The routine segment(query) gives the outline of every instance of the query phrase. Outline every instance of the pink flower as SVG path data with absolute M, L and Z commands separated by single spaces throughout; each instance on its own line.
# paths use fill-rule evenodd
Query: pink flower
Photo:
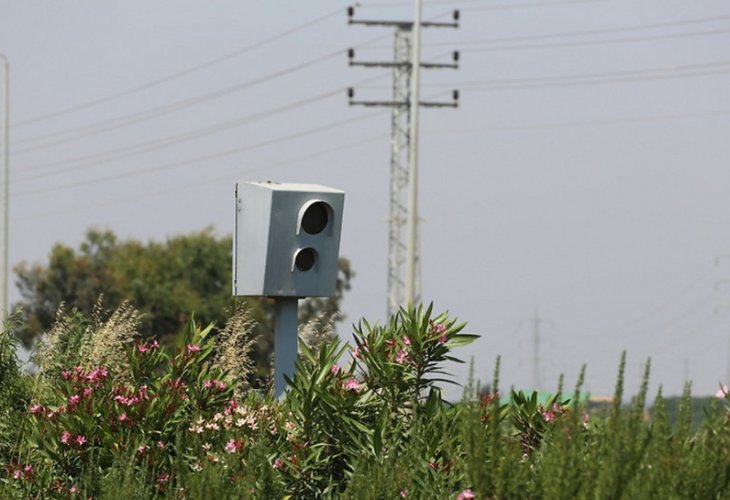
M 168 473 L 164 473 L 159 476 L 158 475 L 157 483 L 162 484 L 164 484 L 168 482 L 170 477 Z
M 151 343 L 150 348 L 153 349 L 159 348 L 160 344 L 159 343 L 156 339 Z
M 36 415 L 43 412 L 43 407 L 37 404 L 33 404 L 30 408 L 30 413 L 34 415 Z
M 78 435 L 76 438 L 76 442 L 79 446 L 83 446 L 86 442 L 87 440 L 85 436 L 83 435 Z
M 225 446 L 225 451 L 229 453 L 234 453 L 238 451 L 242 448 L 242 444 L 241 442 L 236 440 L 230 439 Z
M 724 399 L 727 397 L 728 393 L 728 386 L 726 385 L 722 385 L 716 394 L 716 397 L 720 399 Z
M 20 469 L 16 469 L 13 474 L 13 478 L 16 479 L 16 480 L 21 478 L 21 471 Z
M 276 458 L 272 465 L 273 468 L 279 470 L 277 469 L 281 469 L 283 467 L 283 463 L 281 459 L 280 458 Z
M 400 350 L 398 354 L 396 355 L 395 360 L 397 363 L 401 363 L 402 364 L 407 354 L 405 350 Z
M 30 474 L 33 470 L 33 467 L 30 465 L 25 465 L 23 468 L 23 472 L 26 474 Z
M 69 406 L 74 406 L 78 404 L 80 400 L 80 396 L 78 395 L 74 395 L 70 397 L 68 401 Z
M 446 326 L 440 323 L 438 324 L 433 325 L 433 330 L 437 335 L 443 334 L 446 330 Z M 467 491 L 471 491 L 469 490 L 464 490 Z
M 402 489 L 399 494 L 401 498 L 402 497 L 404 498 L 406 497 L 410 494 L 409 493 L 407 489 Z
M 93 389 L 91 388 L 86 388 L 85 390 L 84 388 L 83 395 L 84 397 L 88 397 L 93 393 Z
M 205 380 L 203 386 L 204 384 L 204 388 L 212 388 L 214 384 L 212 380 Z
M 438 344 L 442 345 L 446 343 L 448 339 L 449 338 L 445 335 L 441 335 L 438 339 Z
M 119 414 L 118 420 L 121 422 L 129 421 L 129 418 L 125 411 L 120 416 Z
M 70 371 L 66 370 L 61 372 L 61 375 L 64 380 L 68 380 L 70 379 L 72 375 Z
M 476 497 L 471 489 L 465 489 L 457 496 L 457 500 L 466 500 L 473 499 Z
M 215 383 L 216 387 L 220 390 L 224 390 L 226 388 L 226 384 L 220 381 L 215 381 Z
M 552 422 L 555 418 L 555 413 L 552 411 L 546 411 L 541 414 L 546 422 Z
M 73 485 L 69 490 L 70 493 L 72 494 L 76 494 L 78 490 L 76 485 Z
M 339 365 L 335 364 L 333 364 L 330 371 L 331 371 L 332 374 L 337 375 L 341 369 Z
M 195 344 L 188 344 L 186 347 L 186 349 L 188 353 L 196 353 L 200 351 L 200 346 Z
M 143 353 L 148 351 L 149 349 L 148 345 L 145 343 L 143 343 L 138 345 L 138 351 Z
M 60 442 L 63 444 L 68 444 L 72 436 L 70 432 L 66 431 L 63 431 L 60 438 Z
M 140 454 L 144 454 L 149 448 L 149 447 L 145 445 L 141 445 L 137 448 L 137 452 Z
M 361 358 L 361 354 L 360 347 L 356 345 L 353 351 L 353 354 L 354 358 L 359 359 Z
M 411 345 L 411 341 L 409 337 L 407 336 L 403 336 L 402 339 L 403 343 L 407 346 L 409 346 Z
M 359 391 L 361 387 L 357 380 L 353 378 L 350 378 L 346 381 L 344 386 L 346 390 L 350 390 Z

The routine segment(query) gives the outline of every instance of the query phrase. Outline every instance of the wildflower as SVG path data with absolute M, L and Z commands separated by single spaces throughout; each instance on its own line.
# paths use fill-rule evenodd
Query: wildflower
M 83 435 L 78 435 L 76 438 L 76 442 L 79 446 L 83 446 L 84 444 L 87 440 L 85 436 Z
M 476 497 L 471 489 L 465 489 L 457 496 L 457 500 L 466 500 L 473 499 Z
M 407 336 L 403 336 L 402 339 L 403 343 L 407 346 L 411 346 L 411 341 L 409 337 Z
M 88 397 L 93 393 L 93 389 L 91 388 L 86 388 L 85 390 L 84 388 L 83 395 L 84 397 Z
M 200 346 L 195 344 L 187 344 L 186 349 L 187 352 L 190 353 L 196 353 L 200 351 Z
M 76 494 L 78 490 L 76 485 L 73 485 L 73 486 L 69 488 L 69 492 L 72 494 Z
M 359 346 L 355 346 L 353 353 L 354 358 L 359 359 L 361 358 L 361 353 L 360 348 Z
M 722 385 L 716 394 L 716 397 L 720 399 L 724 399 L 727 397 L 728 393 L 728 386 L 726 385 Z
M 168 482 L 170 477 L 168 473 L 163 473 L 159 475 L 157 481 L 158 484 L 164 484 Z
M 340 366 L 336 364 L 333 364 L 330 370 L 332 374 L 337 375 L 340 371 Z
M 145 445 L 141 445 L 137 448 L 137 452 L 140 454 L 144 454 L 149 448 L 149 446 Z
M 226 388 L 226 384 L 224 382 L 220 381 L 215 381 L 215 384 L 218 390 L 223 390 Z
M 166 444 L 162 442 L 158 442 L 157 444 L 158 448 L 162 450 L 166 449 Z
M 359 391 L 361 387 L 357 380 L 353 378 L 351 378 L 346 381 L 344 386 L 346 390 L 350 390 Z
M 213 387 L 213 381 L 211 380 L 205 380 L 203 384 L 206 389 Z
M 397 363 L 402 364 L 407 354 L 405 350 L 400 350 L 397 355 L 396 354 L 395 360 Z
M 33 467 L 30 465 L 25 465 L 23 468 L 23 472 L 26 474 L 30 474 L 33 470 Z
M 17 480 L 21 478 L 21 471 L 20 469 L 16 469 L 13 474 L 13 478 Z
M 129 421 L 129 418 L 125 411 L 120 415 L 119 415 L 118 419 L 120 422 L 124 422 Z
M 446 330 L 446 325 L 445 325 L 441 323 L 437 324 L 431 325 L 435 334 L 439 335 L 443 334 Z
M 66 431 L 63 431 L 60 438 L 60 442 L 63 444 L 68 444 L 72 436 L 70 432 Z
M 281 459 L 280 458 L 276 458 L 272 465 L 273 468 L 279 470 L 277 469 L 281 469 L 283 467 L 283 463 Z
M 61 372 L 61 375 L 64 380 L 68 380 L 70 379 L 72 375 L 70 371 L 66 370 Z
M 552 422 L 555 418 L 555 414 L 553 411 L 549 410 L 542 413 L 542 415 L 545 421 L 548 422 Z
M 30 408 L 30 413 L 34 415 L 36 415 L 43 412 L 43 407 L 37 404 L 33 404 Z
M 80 400 L 80 396 L 78 395 L 72 395 L 68 400 L 68 405 L 70 406 L 74 406 L 78 404 Z
M 150 348 L 153 349 L 159 348 L 160 344 L 159 343 L 156 339 L 151 343 Z
M 138 351 L 143 353 L 148 351 L 150 350 L 148 345 L 146 343 L 142 343 L 138 345 Z
M 438 345 L 442 345 L 446 343 L 448 339 L 449 338 L 445 335 L 440 335 L 437 341 Z
M 402 489 L 399 494 L 400 497 L 404 498 L 408 496 L 409 494 L 408 490 L 406 489 Z

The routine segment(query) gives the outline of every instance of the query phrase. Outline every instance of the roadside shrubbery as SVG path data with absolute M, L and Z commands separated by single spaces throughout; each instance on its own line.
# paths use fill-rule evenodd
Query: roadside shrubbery
M 457 361 L 451 350 L 469 344 L 476 336 L 462 333 L 463 325 L 429 307 L 400 312 L 386 325 L 357 324 L 351 346 L 324 334 L 319 342 L 301 343 L 296 373 L 282 402 L 248 388 L 246 376 L 250 371 L 251 323 L 243 309 L 236 310 L 224 328 L 202 327 L 191 321 L 187 336 L 176 346 L 161 346 L 157 341 L 135 335 L 138 315 L 125 305 L 108 317 L 61 313 L 34 357 L 37 373 L 26 376 L 19 371 L 10 321 L 0 336 L 0 495 L 5 498 L 154 498 L 404 498 L 715 498 L 727 496 L 730 477 L 730 425 L 725 411 L 710 409 L 700 429 L 692 432 L 688 388 L 678 426 L 671 427 L 660 394 L 652 420 L 645 420 L 646 383 L 629 406 L 623 405 L 623 362 L 613 404 L 606 416 L 588 416 L 579 399 L 582 373 L 573 395 L 557 394 L 540 404 L 535 393 L 512 391 L 509 404 L 499 394 L 498 368 L 489 393 L 481 394 L 469 387 L 462 401 L 453 405 L 443 400 L 439 386 L 449 381 L 442 362 Z

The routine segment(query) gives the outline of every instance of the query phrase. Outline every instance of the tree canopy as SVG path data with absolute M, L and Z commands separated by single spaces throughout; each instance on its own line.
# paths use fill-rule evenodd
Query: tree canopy
M 145 243 L 132 239 L 120 241 L 112 231 L 91 229 L 77 249 L 58 243 L 52 248 L 47 265 L 22 263 L 15 267 L 16 283 L 22 298 L 13 308 L 22 310 L 23 324 L 18 330 L 18 336 L 26 347 L 32 346 L 34 338 L 51 328 L 59 307 L 74 308 L 92 315 L 101 297 L 104 309 L 115 309 L 126 301 L 142 313 L 141 334 L 148 337 L 154 336 L 164 341 L 178 333 L 193 313 L 200 323 L 224 322 L 237 299 L 231 296 L 232 240 L 230 236 L 217 237 L 210 227 L 200 232 L 173 237 L 161 242 L 152 241 Z M 335 321 L 343 319 L 339 305 L 353 275 L 349 261 L 340 258 L 337 297 L 308 299 L 301 304 L 301 320 L 305 321 L 326 313 Z M 273 342 L 271 331 L 273 308 L 271 301 L 264 299 L 246 299 L 251 317 L 257 322 L 260 336 L 256 351 L 260 366 L 267 365 Z

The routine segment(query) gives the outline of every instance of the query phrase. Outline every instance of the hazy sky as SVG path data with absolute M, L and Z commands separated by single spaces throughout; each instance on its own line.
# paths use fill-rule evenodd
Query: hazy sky
M 730 5 L 716 0 L 437 0 L 425 3 L 424 18 L 448 20 L 452 8 L 462 9 L 460 29 L 423 30 L 423 60 L 447 62 L 452 49 L 462 51 L 461 69 L 423 71 L 422 97 L 428 98 L 461 88 L 460 109 L 421 110 L 421 201 L 424 298 L 464 320 L 483 337 L 461 357 L 475 356 L 478 378 L 490 378 L 496 354 L 503 354 L 502 384 L 528 387 L 533 379 L 532 318 L 537 308 L 542 316 L 539 373 L 544 388 L 553 390 L 561 371 L 572 385 L 583 362 L 588 364 L 586 387 L 595 394 L 612 392 L 621 349 L 628 349 L 627 378 L 630 393 L 638 386 L 639 365 L 650 355 L 653 361 L 652 392 L 662 383 L 665 393 L 677 394 L 688 375 L 697 394 L 714 393 L 727 371 L 730 328 L 730 259 L 715 258 L 730 253 Z M 343 1 L 271 2 L 158 0 L 84 1 L 0 0 L 0 50 L 11 62 L 11 263 L 44 261 L 54 241 L 76 246 L 89 227 L 111 228 L 123 237 L 158 240 L 213 225 L 220 235 L 232 232 L 233 186 L 238 179 L 321 183 L 346 190 L 341 254 L 351 259 L 357 274 L 344 306 L 350 319 L 383 320 L 385 310 L 390 121 L 388 112 L 348 106 L 344 88 L 354 85 L 360 98 L 389 99 L 391 78 L 388 71 L 347 67 L 346 48 L 357 47 L 358 59 L 389 60 L 392 56 L 392 29 L 347 26 Z M 362 19 L 412 19 L 412 2 L 363 2 L 356 15 Z

